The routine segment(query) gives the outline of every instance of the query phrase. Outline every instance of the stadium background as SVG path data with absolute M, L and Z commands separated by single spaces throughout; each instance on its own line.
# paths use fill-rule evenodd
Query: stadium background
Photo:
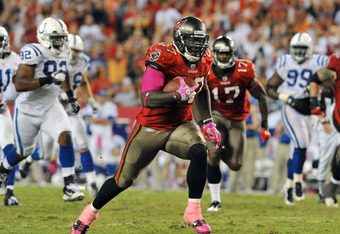
M 203 20 L 208 29 L 211 43 L 220 35 L 227 35 L 233 38 L 237 47 L 238 57 L 249 59 L 257 65 L 259 79 L 265 86 L 266 80 L 273 74 L 273 65 L 277 57 L 288 52 L 290 38 L 297 32 L 308 32 L 314 40 L 314 52 L 328 55 L 338 52 L 340 33 L 339 27 L 340 21 L 340 0 L 325 1 L 317 0 L 245 0 L 237 1 L 217 0 L 213 1 L 193 0 L 87 0 L 83 1 L 75 0 L 14 0 L 8 1 L 2 0 L 0 3 L 1 25 L 7 29 L 11 38 L 11 49 L 18 53 L 24 44 L 37 42 L 36 35 L 36 27 L 45 17 L 52 16 L 62 19 L 67 25 L 70 33 L 78 34 L 83 38 L 85 45 L 85 53 L 91 58 L 90 75 L 92 90 L 95 94 L 105 89 L 109 97 L 113 99 L 118 105 L 119 119 L 123 125 L 123 134 L 128 134 L 138 111 L 140 107 L 138 92 L 144 69 L 144 58 L 146 50 L 151 44 L 163 41 L 172 43 L 172 26 L 179 18 L 189 15 L 194 15 Z M 123 101 L 114 99 L 118 93 L 135 93 L 127 96 Z M 279 109 L 280 103 L 270 101 L 270 109 L 272 113 Z M 272 147 L 262 151 L 269 160 L 273 151 Z M 85 105 L 86 91 L 79 95 L 79 101 Z M 125 128 L 127 122 L 130 126 Z

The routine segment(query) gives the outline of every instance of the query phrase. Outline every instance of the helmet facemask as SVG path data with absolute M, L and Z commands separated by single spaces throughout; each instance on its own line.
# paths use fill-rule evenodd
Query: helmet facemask
M 306 58 L 307 60 L 307 54 L 308 48 L 309 47 L 305 46 L 296 45 L 291 47 L 291 51 L 290 53 L 297 62 L 303 62 Z
M 67 42 L 67 34 L 61 36 L 60 35 L 56 36 L 50 36 L 50 38 L 49 40 L 51 45 L 50 49 L 53 53 L 58 55 L 59 54 L 65 49 L 65 46 Z
M 191 62 L 197 62 L 205 53 L 207 47 L 208 49 L 208 39 L 209 37 L 204 35 L 204 33 L 200 35 L 199 34 L 195 35 L 186 35 L 182 37 L 184 47 L 184 51 L 183 55 Z
M 72 49 L 72 51 L 70 63 L 71 65 L 75 65 L 78 61 L 80 57 L 80 54 L 83 52 Z

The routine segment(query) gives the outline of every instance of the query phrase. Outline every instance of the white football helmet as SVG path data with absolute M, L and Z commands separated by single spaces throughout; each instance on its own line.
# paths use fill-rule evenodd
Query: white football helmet
M 7 31 L 4 27 L 0 26 L 0 54 L 10 53 L 10 39 Z
M 68 35 L 68 44 L 69 46 L 72 50 L 72 54 L 70 63 L 73 65 L 76 64 L 80 56 L 80 55 L 84 50 L 84 45 L 83 41 L 79 35 L 69 34 Z
M 292 57 L 299 63 L 303 63 L 303 62 L 311 57 L 313 52 L 313 41 L 309 34 L 305 33 L 296 33 L 292 38 L 290 42 L 290 46 L 289 51 Z
M 38 27 L 37 30 L 37 38 L 40 44 L 44 47 L 51 50 L 53 54 L 59 55 L 65 48 L 65 47 L 67 40 L 68 30 L 66 25 L 62 20 L 50 17 L 45 19 L 44 19 Z

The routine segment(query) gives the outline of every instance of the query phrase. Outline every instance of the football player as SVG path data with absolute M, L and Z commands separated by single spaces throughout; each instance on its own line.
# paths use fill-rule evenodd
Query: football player
M 312 77 L 310 85 L 311 103 L 311 110 L 312 114 L 316 115 L 323 116 L 321 107 L 320 103 L 318 99 L 320 86 L 332 90 L 335 96 L 335 100 L 330 110 L 331 114 L 329 120 L 333 127 L 337 130 L 338 134 L 334 137 L 333 137 L 332 141 L 339 141 L 340 125 L 340 81 L 339 77 L 340 71 L 340 58 L 339 54 L 332 54 L 329 59 L 330 60 L 328 65 L 318 70 Z M 338 144 L 336 151 L 332 164 L 331 168 L 332 174 L 331 181 L 323 186 L 322 190 L 325 200 L 326 206 L 331 207 L 338 207 L 336 196 L 336 191 L 340 184 L 340 147 Z
M 306 91 L 312 76 L 316 71 L 327 64 L 329 60 L 327 56 L 320 54 L 313 54 L 313 41 L 309 34 L 305 33 L 296 33 L 290 40 L 289 54 L 285 54 L 278 58 L 274 66 L 275 72 L 273 76 L 267 81 L 267 92 L 269 97 L 280 100 L 284 103 L 281 110 L 283 124 L 285 130 L 288 134 L 294 147 L 294 151 L 287 163 L 287 175 L 286 182 L 283 189 L 285 205 L 294 205 L 293 197 L 298 201 L 303 201 L 305 196 L 302 185 L 303 181 L 303 176 L 302 171 L 304 163 L 306 159 L 306 150 L 312 138 L 315 133 L 318 120 L 316 116 L 311 115 L 310 106 L 309 95 Z
M 143 106 L 136 119 L 137 122 L 124 150 L 118 170 L 114 177 L 109 179 L 104 183 L 94 201 L 85 208 L 76 222 L 72 225 L 72 233 L 85 233 L 89 227 L 98 216 L 101 208 L 108 202 L 133 184 L 143 168 L 147 167 L 157 154 L 161 150 L 190 161 L 187 173 L 187 182 L 189 190 L 189 200 L 183 218 L 186 225 L 193 226 L 198 233 L 210 233 L 211 229 L 203 218 L 201 213 L 200 202 L 206 180 L 207 158 L 207 151 L 205 139 L 199 128 L 193 121 L 192 106 L 195 105 L 195 118 L 199 120 L 209 139 L 216 142 L 216 147 L 219 147 L 220 135 L 213 122 L 211 116 L 209 91 L 207 88 L 206 77 L 212 63 L 211 52 L 208 48 L 208 41 L 209 37 L 204 23 L 198 18 L 189 16 L 181 19 L 173 26 L 173 45 L 165 42 L 153 45 L 148 50 L 146 56 L 146 68 L 141 87 L 141 97 Z M 176 78 L 180 80 L 181 86 L 172 92 L 163 92 L 163 88 L 167 83 Z M 196 80 L 196 84 L 190 87 L 185 83 L 183 77 Z
M 0 169 L 1 181 L 4 181 L 12 168 L 25 158 L 34 152 L 37 137 L 39 130 L 43 131 L 60 144 L 60 154 L 59 158 L 61 165 L 64 179 L 63 200 L 68 201 L 84 200 L 84 194 L 80 192 L 74 183 L 74 178 L 75 170 L 74 165 L 75 159 L 71 133 L 71 126 L 65 110 L 58 100 L 58 95 L 60 91 L 60 85 L 65 90 L 74 113 L 78 112 L 80 108 L 73 93 L 67 69 L 70 59 L 71 51 L 67 46 L 67 37 L 68 33 L 66 25 L 62 20 L 50 17 L 43 20 L 37 29 L 37 36 L 39 43 L 27 44 L 21 49 L 21 59 L 19 67 L 16 74 L 13 78 L 16 90 L 20 93 L 15 102 L 14 117 L 14 127 L 16 147 L 11 149 L 2 163 Z
M 20 61 L 19 55 L 10 49 L 10 39 L 7 31 L 4 27 L 0 27 L 0 73 L 1 80 L 0 85 L 0 145 L 4 153 L 4 157 L 7 157 L 8 152 L 14 147 L 14 139 L 11 114 L 7 105 L 6 104 L 6 99 L 5 94 L 12 80 L 12 77 L 16 74 Z M 15 172 L 18 166 L 12 168 L 10 174 L 5 182 L 6 186 L 6 192 L 4 200 L 4 205 L 7 206 L 19 205 L 19 202 L 14 195 Z M 38 155 L 38 147 L 34 152 L 34 156 Z
M 221 208 L 220 187 L 221 174 L 220 167 L 220 160 L 223 160 L 231 170 L 238 171 L 242 166 L 245 155 L 246 139 L 246 120 L 249 114 L 250 108 L 250 103 L 247 91 L 248 90 L 252 96 L 258 99 L 262 119 L 261 123 L 261 138 L 264 143 L 271 135 L 268 129 L 268 125 L 267 121 L 268 115 L 268 105 L 267 96 L 264 88 L 256 78 L 256 68 L 255 64 L 248 60 L 242 59 L 235 59 L 236 50 L 234 41 L 230 37 L 224 36 L 220 36 L 214 41 L 212 49 L 213 63 L 207 79 L 209 88 L 211 95 L 211 103 L 213 122 L 217 124 L 217 128 L 221 133 L 221 147 L 217 149 L 211 141 L 207 141 L 209 153 L 208 166 L 208 184 L 211 195 L 212 202 L 207 211 L 217 211 Z
M 63 105 L 68 114 L 72 129 L 72 136 L 80 152 L 82 171 L 85 175 L 87 184 L 87 188 L 91 196 L 94 196 L 99 192 L 95 180 L 95 174 L 92 155 L 88 147 L 88 143 L 86 131 L 86 125 L 82 117 L 72 111 L 69 102 L 68 97 L 65 92 L 61 89 L 61 93 L 59 95 L 59 100 Z M 68 44 L 72 51 L 71 59 L 68 68 L 68 73 L 70 77 L 73 91 L 76 95 L 77 89 L 84 81 L 83 77 L 88 75 L 87 73 L 89 65 L 89 57 L 83 53 L 84 49 L 84 45 L 82 40 L 78 35 L 68 34 Z M 53 144 L 53 138 L 42 132 L 40 142 L 42 142 L 42 157 L 45 160 L 49 160 L 51 156 L 53 156 L 54 149 Z M 27 175 L 27 170 L 34 159 L 30 155 L 26 160 L 25 164 L 22 166 L 23 170 L 21 170 L 22 174 Z M 96 112 L 98 108 L 97 102 L 93 99 L 89 99 L 93 112 Z

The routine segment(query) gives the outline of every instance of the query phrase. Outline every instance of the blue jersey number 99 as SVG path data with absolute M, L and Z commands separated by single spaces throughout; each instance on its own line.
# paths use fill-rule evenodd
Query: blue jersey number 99
M 289 70 L 288 73 L 287 78 L 288 76 L 288 80 L 287 82 L 288 86 L 295 86 L 296 84 L 300 86 L 298 87 L 306 87 L 309 83 L 310 79 L 312 75 L 313 74 L 311 70 L 307 69 L 303 69 L 299 75 L 299 72 L 296 70 Z

